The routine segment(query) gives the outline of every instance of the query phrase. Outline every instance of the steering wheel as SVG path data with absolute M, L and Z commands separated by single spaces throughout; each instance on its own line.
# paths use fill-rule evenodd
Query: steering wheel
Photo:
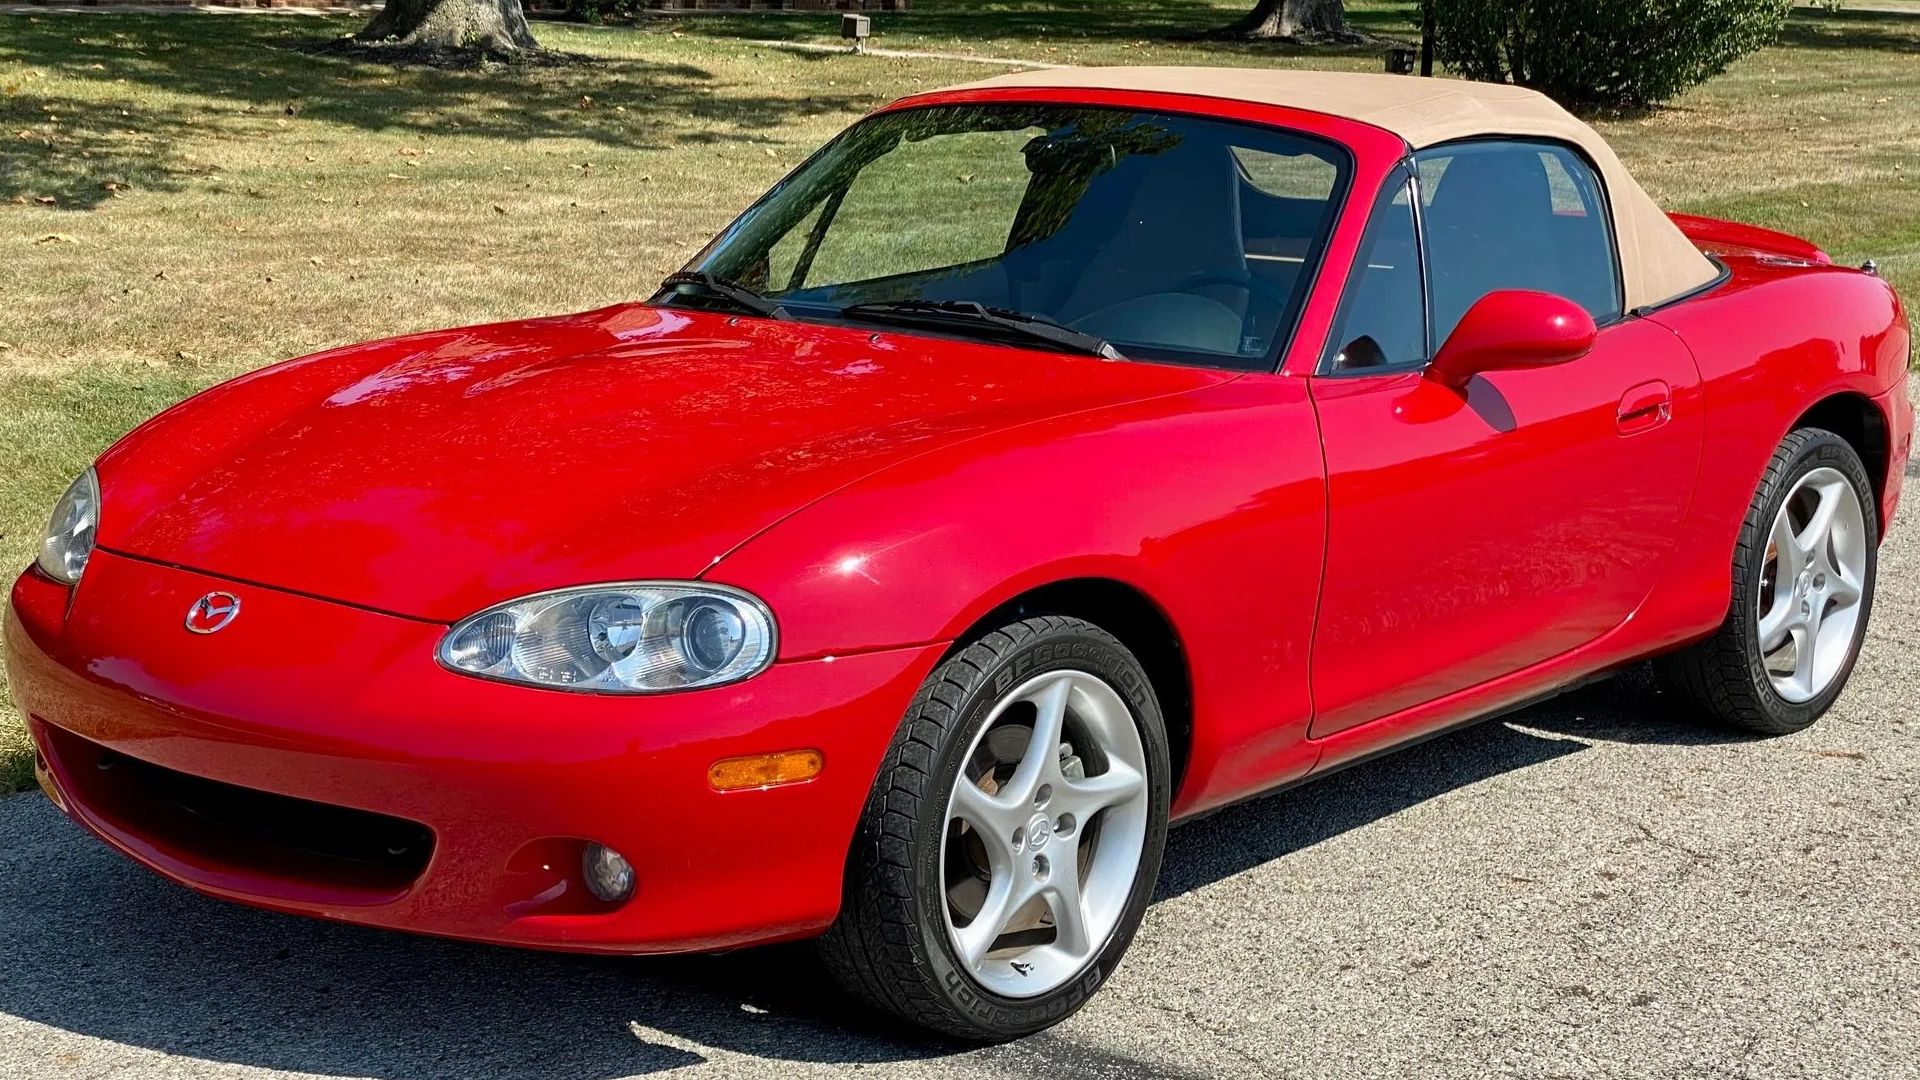
M 1263 278 L 1250 274 L 1237 275 L 1219 271 L 1199 271 L 1186 276 L 1176 285 L 1176 291 L 1188 292 L 1201 287 L 1218 285 L 1239 289 L 1252 294 L 1261 294 L 1283 309 L 1291 298 L 1287 290 Z

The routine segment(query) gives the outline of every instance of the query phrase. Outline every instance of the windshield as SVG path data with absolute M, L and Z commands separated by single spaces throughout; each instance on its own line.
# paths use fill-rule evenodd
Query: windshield
M 968 305 L 1056 325 L 1110 343 L 1126 356 L 1247 369 L 1271 368 L 1275 345 L 1288 334 L 1311 280 L 1345 185 L 1344 155 L 1329 143 L 1281 130 L 1178 115 L 1090 107 L 1022 104 L 927 107 L 880 114 L 849 129 L 764 197 L 698 255 L 689 267 L 765 295 L 792 317 L 856 323 L 885 307 L 917 302 Z M 989 322 L 972 326 L 950 318 L 928 321 L 932 332 L 997 339 Z M 676 305 L 726 302 L 708 290 L 663 294 Z

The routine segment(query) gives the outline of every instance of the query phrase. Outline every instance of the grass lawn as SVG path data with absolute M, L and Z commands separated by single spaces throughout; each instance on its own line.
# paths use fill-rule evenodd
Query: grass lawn
M 109 441 L 159 408 L 221 378 L 321 347 L 434 326 L 578 309 L 641 295 L 799 158 L 864 110 L 909 90 L 984 77 L 995 69 L 964 63 L 789 54 L 753 45 L 752 39 L 834 40 L 834 15 L 688 18 L 624 29 L 539 24 L 546 44 L 605 58 L 596 66 L 465 72 L 394 70 L 308 55 L 285 47 L 351 31 L 354 20 L 257 16 L 0 14 L 0 486 L 0 569 L 24 566 L 55 495 Z M 1920 287 L 1920 14 L 1799 14 L 1783 42 L 1649 118 L 1602 125 L 1643 180 L 1669 207 L 1739 217 L 1808 236 L 1851 262 L 1871 256 L 1913 297 Z M 917 0 L 914 13 L 876 16 L 877 46 L 1017 56 L 1059 63 L 1206 63 L 1378 68 L 1375 50 L 1330 54 L 1178 38 L 1228 21 L 1244 4 L 1225 0 Z M 26 783 L 24 740 L 0 687 L 0 791 Z M 1356 21 L 1375 33 L 1408 34 L 1410 4 L 1349 2 Z

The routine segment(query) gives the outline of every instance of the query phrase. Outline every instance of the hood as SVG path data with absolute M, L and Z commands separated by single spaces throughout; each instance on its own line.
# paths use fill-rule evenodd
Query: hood
M 803 506 L 893 462 L 984 433 L 1046 417 L 1189 389 L 1230 378 L 1232 373 L 1097 360 L 921 337 L 626 305 L 572 316 L 432 333 L 334 350 L 244 376 L 182 403 L 135 431 L 101 459 L 101 548 L 407 616 L 451 622 L 497 602 L 545 589 L 618 580 L 694 578 L 738 544 Z

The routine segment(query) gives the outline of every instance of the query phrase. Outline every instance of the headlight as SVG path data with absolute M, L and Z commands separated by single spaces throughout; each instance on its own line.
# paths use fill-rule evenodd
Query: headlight
M 69 487 L 56 504 L 44 533 L 37 562 L 41 570 L 58 581 L 71 585 L 78 582 L 93 551 L 99 515 L 100 497 L 96 475 L 92 468 L 88 468 Z
M 437 650 L 440 662 L 452 670 L 478 676 L 555 688 L 614 693 L 670 691 L 711 686 L 742 680 L 763 670 L 774 656 L 775 634 L 772 616 L 763 603 L 745 592 L 715 585 L 642 582 L 575 588 L 539 594 L 492 608 L 456 623 Z

